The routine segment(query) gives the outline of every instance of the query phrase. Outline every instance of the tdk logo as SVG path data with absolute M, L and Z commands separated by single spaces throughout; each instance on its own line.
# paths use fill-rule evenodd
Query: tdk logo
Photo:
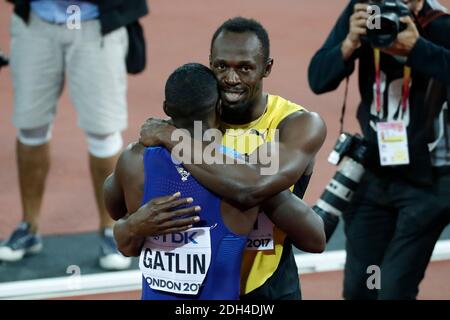
M 186 232 L 184 233 L 177 233 L 167 234 L 162 236 L 162 241 L 165 242 L 170 242 L 180 244 L 184 243 L 185 244 L 191 243 L 195 244 L 199 243 L 194 239 L 197 233 L 198 232 L 194 232 L 188 233 L 190 232 Z

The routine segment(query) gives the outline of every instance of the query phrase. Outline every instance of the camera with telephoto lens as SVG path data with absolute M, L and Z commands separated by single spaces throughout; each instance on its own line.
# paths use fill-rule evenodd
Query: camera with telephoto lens
M 3 67 L 8 65 L 9 63 L 9 61 L 7 57 L 0 51 L 0 70 Z
M 363 38 L 374 47 L 379 48 L 388 47 L 396 40 L 399 33 L 406 29 L 407 25 L 400 21 L 400 18 L 411 14 L 409 8 L 402 0 L 386 0 L 376 1 L 372 0 L 368 2 L 372 7 L 373 11 L 370 13 L 374 14 L 369 18 L 367 28 L 367 35 Z
M 333 150 L 329 156 L 328 161 L 335 165 L 340 165 L 338 170 L 328 184 L 325 189 L 320 198 L 313 207 L 314 211 L 321 216 L 324 221 L 325 231 L 327 242 L 334 232 L 339 222 L 339 218 L 348 205 L 352 198 L 365 171 L 364 164 L 368 156 L 368 148 L 364 139 L 359 134 L 353 135 L 346 133 L 342 133 L 338 139 Z

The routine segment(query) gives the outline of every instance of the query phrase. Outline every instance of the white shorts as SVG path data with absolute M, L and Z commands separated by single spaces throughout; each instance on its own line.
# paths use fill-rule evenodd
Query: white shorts
M 125 59 L 128 48 L 128 36 L 124 27 L 102 37 L 100 30 L 100 24 L 98 20 L 81 21 L 81 29 L 70 29 L 65 25 L 49 24 L 31 12 L 28 25 L 19 17 L 13 13 L 10 27 L 11 39 L 11 66 L 14 89 L 14 104 L 13 123 L 19 129 L 31 129 L 52 123 L 56 113 L 56 106 L 64 84 L 66 75 L 71 100 L 78 113 L 78 125 L 87 132 L 98 134 L 108 134 L 124 130 L 127 126 L 127 113 L 126 100 L 127 78 Z

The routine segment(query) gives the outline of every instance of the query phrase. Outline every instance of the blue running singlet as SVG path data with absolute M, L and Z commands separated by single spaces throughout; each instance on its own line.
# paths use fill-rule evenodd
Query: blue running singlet
M 173 162 L 170 153 L 163 147 L 150 147 L 145 149 L 144 158 L 144 167 L 145 181 L 142 205 L 154 198 L 181 192 L 181 197 L 192 197 L 195 201 L 190 205 L 197 205 L 201 206 L 200 216 L 201 220 L 187 231 L 159 236 L 148 237 L 143 247 L 140 258 L 139 263 L 143 276 L 142 283 L 142 300 L 181 300 L 188 299 L 197 300 L 201 299 L 212 300 L 216 299 L 231 300 L 239 300 L 241 260 L 247 237 L 235 234 L 226 227 L 221 216 L 221 199 L 198 183 L 182 165 Z

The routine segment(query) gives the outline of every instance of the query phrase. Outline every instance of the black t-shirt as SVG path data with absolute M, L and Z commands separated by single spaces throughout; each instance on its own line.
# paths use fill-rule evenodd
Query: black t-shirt
M 371 150 L 367 167 L 380 174 L 396 174 L 411 182 L 419 184 L 432 184 L 432 177 L 430 155 L 427 147 L 428 137 L 428 131 L 425 125 L 427 117 L 427 111 L 424 104 L 426 92 L 430 78 L 434 78 L 450 86 L 450 50 L 445 49 L 450 47 L 450 16 L 439 17 L 430 24 L 409 55 L 406 64 L 412 68 L 412 77 L 408 108 L 404 114 L 401 105 L 401 91 L 403 80 L 403 72 L 404 64 L 392 56 L 381 53 L 381 70 L 383 109 L 377 114 L 374 105 L 374 93 L 375 71 L 373 50 L 369 44 L 363 41 L 362 45 L 352 56 L 349 60 L 344 62 L 341 51 L 341 45 L 349 31 L 349 19 L 353 12 L 353 8 L 357 0 L 352 0 L 344 10 L 321 49 L 314 56 L 309 67 L 309 82 L 313 91 L 318 94 L 331 91 L 337 88 L 343 79 L 353 73 L 356 59 L 359 59 L 359 88 L 361 99 L 357 115 L 364 137 L 368 142 Z M 402 120 L 407 127 L 410 164 L 402 166 L 380 167 L 375 127 L 377 122 L 389 119 Z M 425 13 L 430 8 L 427 3 L 421 13 Z

